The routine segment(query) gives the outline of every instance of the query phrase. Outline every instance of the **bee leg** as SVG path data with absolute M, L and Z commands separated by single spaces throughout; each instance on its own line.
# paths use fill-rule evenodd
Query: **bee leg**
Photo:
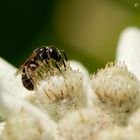
M 61 72 L 61 71 L 57 63 L 57 61 L 55 61 L 55 65 L 57 69 Z
M 66 71 L 66 65 L 64 59 L 62 57 L 62 61 L 65 69 Z
M 61 50 L 61 51 L 63 54 L 66 61 L 67 61 L 67 56 L 64 50 Z
M 44 61 L 47 63 L 48 67 L 49 65 L 49 64 L 47 60 Z
M 46 58 L 45 61 L 47 65 L 51 70 L 52 68 L 52 64 L 50 62 L 50 60 L 49 62 Z
M 24 70 L 26 75 L 28 79 L 30 79 L 29 72 L 29 70 L 27 66 L 25 66 Z

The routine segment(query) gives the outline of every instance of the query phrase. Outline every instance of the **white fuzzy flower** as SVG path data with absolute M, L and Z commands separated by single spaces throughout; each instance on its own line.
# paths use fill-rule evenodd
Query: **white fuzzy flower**
M 67 113 L 68 112 L 69 112 L 76 109 L 85 108 L 87 105 L 87 96 L 88 80 L 88 76 L 87 71 L 82 68 L 75 66 L 77 65 L 76 62 L 72 61 L 70 67 L 68 63 L 66 69 L 67 70 L 61 70 L 61 72 L 60 73 L 58 69 L 56 69 L 56 73 L 49 76 L 47 76 L 41 80 L 37 86 L 37 90 L 36 90 L 34 95 L 30 100 L 32 103 L 38 106 L 49 114 L 53 119 L 57 121 L 64 117 Z M 74 70 L 73 68 L 72 66 L 74 66 Z
M 96 98 L 92 100 L 94 105 L 97 104 L 97 106 L 103 109 L 103 111 L 110 113 L 110 115 L 114 118 L 114 122 L 118 124 L 124 124 L 127 122 L 127 118 L 131 112 L 132 112 L 137 109 L 139 105 L 139 101 L 137 101 L 137 100 L 139 96 L 139 82 L 133 74 L 129 72 L 125 66 L 126 65 L 121 66 L 121 65 L 114 64 L 116 65 L 110 64 L 108 67 L 108 65 L 103 69 L 99 70 L 95 76 L 94 74 L 91 81 L 91 85 L 96 96 Z

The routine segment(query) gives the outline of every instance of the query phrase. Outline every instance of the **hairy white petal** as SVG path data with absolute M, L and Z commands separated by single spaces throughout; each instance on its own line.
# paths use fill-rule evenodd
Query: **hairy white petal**
M 72 69 L 77 71 L 77 70 L 84 74 L 86 76 L 84 77 L 88 79 L 89 74 L 86 68 L 79 62 L 74 60 L 70 60 L 70 62 L 69 60 L 70 66 Z
M 15 77 L 15 75 L 14 75 L 17 69 L 3 59 L 1 57 L 0 59 L 0 94 L 7 94 L 5 93 L 18 97 L 16 98 L 21 98 L 28 95 L 29 93 L 23 86 L 21 82 L 20 76 Z
M 105 115 L 104 113 L 97 109 L 84 109 L 86 110 L 82 110 L 73 112 L 65 117 L 59 124 L 58 127 L 58 134 L 59 140 L 92 140 L 96 138 L 96 136 L 101 130 L 106 129 L 112 127 L 112 122 L 109 116 L 110 115 Z
M 0 117 L 5 118 L 7 118 L 9 115 L 10 114 L 15 111 L 18 110 L 19 110 L 20 106 L 20 104 L 18 103 L 22 102 L 18 99 L 17 99 L 10 95 L 6 94 L 1 94 L 0 97 Z
M 13 96 L 6 94 L 2 94 L 0 97 L 0 116 L 4 118 L 8 118 L 10 114 L 14 113 L 12 112 L 17 112 L 22 108 L 30 108 L 31 105 L 26 102 L 14 97 L 15 96 Z
M 36 140 L 41 139 L 39 140 L 44 140 L 49 139 L 47 140 L 52 140 L 56 132 L 55 133 L 56 128 L 56 124 L 52 121 L 50 119 L 47 114 L 44 113 L 29 103 L 17 99 L 12 96 L 11 97 L 6 95 L 3 99 L 5 104 L 3 106 L 3 115 L 5 115 L 6 120 L 5 124 L 4 129 L 1 134 L 2 140 L 12 139 L 17 140 L 28 140 L 32 139 Z
M 3 129 L 4 131 L 5 122 L 0 122 L 0 134 L 1 136 Z
M 133 129 L 138 130 L 136 131 L 140 132 L 140 108 L 134 112 L 129 119 L 129 125 L 133 127 Z
M 140 138 L 139 132 L 134 130 L 133 128 L 129 127 L 114 127 L 114 128 L 101 131 L 96 139 L 97 140 L 139 140 Z
M 119 42 L 117 50 L 117 54 L 116 58 L 117 62 L 124 61 L 129 70 L 136 75 L 139 80 L 140 80 L 140 63 L 139 65 L 140 61 L 140 29 L 133 27 L 129 27 L 124 30 L 120 36 Z

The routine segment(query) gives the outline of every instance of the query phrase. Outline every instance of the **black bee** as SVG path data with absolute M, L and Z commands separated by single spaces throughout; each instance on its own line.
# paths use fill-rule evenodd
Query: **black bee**
M 45 62 L 49 67 L 49 61 L 53 60 L 54 62 L 54 66 L 60 71 L 61 71 L 60 67 L 59 67 L 62 62 L 64 66 L 64 68 L 66 68 L 66 64 L 67 58 L 65 52 L 62 50 L 58 50 L 60 49 L 50 46 L 42 46 L 44 47 L 40 47 L 33 51 L 33 52 L 29 58 L 20 66 L 16 73 L 17 76 L 21 71 L 22 73 L 22 82 L 24 87 L 29 90 L 34 90 L 35 88 L 35 83 L 33 79 L 33 74 L 36 69 L 40 66 L 40 64 L 44 63 Z

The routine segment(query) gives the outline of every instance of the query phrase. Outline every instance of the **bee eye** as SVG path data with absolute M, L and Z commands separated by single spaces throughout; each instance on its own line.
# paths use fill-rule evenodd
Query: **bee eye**
M 42 48 L 38 51 L 42 52 L 44 49 L 45 48 Z
M 34 51 L 37 53 L 39 53 L 43 51 L 44 50 L 43 46 L 42 48 L 38 48 Z

